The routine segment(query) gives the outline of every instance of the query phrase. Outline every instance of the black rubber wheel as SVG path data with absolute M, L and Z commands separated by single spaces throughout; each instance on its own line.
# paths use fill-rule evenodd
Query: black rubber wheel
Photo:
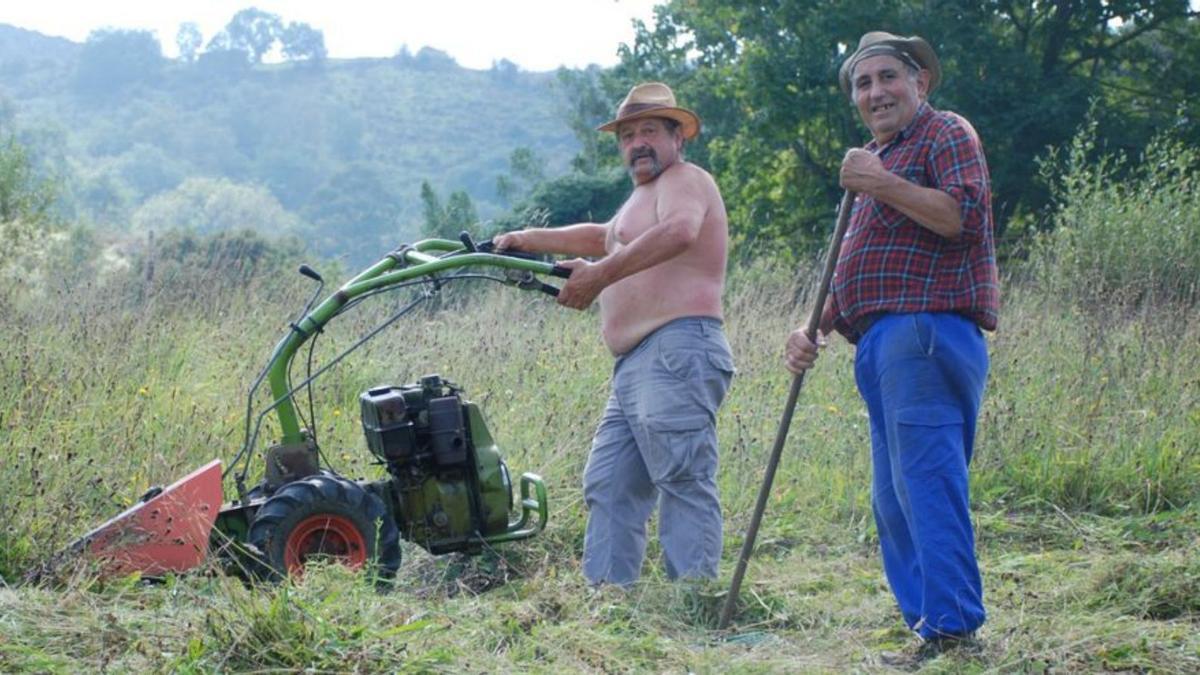
M 396 575 L 401 562 L 400 539 L 398 528 L 380 499 L 357 484 L 339 476 L 320 474 L 282 485 L 260 508 L 249 529 L 247 540 L 262 556 L 260 576 L 273 580 L 302 573 L 305 562 L 318 558 L 332 559 L 351 566 L 365 568 L 384 583 Z

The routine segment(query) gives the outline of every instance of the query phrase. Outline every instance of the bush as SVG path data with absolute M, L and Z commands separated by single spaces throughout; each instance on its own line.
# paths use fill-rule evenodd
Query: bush
M 217 232 L 209 235 L 200 235 L 190 231 L 174 230 L 152 243 L 149 250 L 142 253 L 132 271 L 143 279 L 162 290 L 172 289 L 189 293 L 206 286 L 209 290 L 237 288 L 254 279 L 261 279 L 284 272 L 287 268 L 300 260 L 303 250 L 302 244 L 294 238 L 267 239 L 251 230 Z
M 509 214 L 497 219 L 495 229 L 499 231 L 518 229 L 532 222 L 543 222 L 551 227 L 582 222 L 605 222 L 612 218 L 630 192 L 631 186 L 627 173 L 617 167 L 594 174 L 573 173 L 542 183 L 535 188 L 530 195 Z
M 26 149 L 10 135 L 7 139 L 0 139 L 0 241 L 5 242 L 0 248 L 0 272 L 20 263 L 26 256 L 37 251 L 44 243 L 46 235 L 57 228 L 59 224 L 53 210 L 57 202 L 59 187 L 55 181 L 38 175 L 38 169 L 30 159 Z
M 1059 206 L 1054 218 L 1055 228 L 1035 242 L 1030 268 L 1045 291 L 1087 307 L 1100 308 L 1124 302 L 1140 305 L 1159 300 L 1193 306 L 1200 298 L 1200 200 L 1195 190 L 1200 176 L 1200 152 L 1164 136 L 1153 141 L 1139 165 L 1130 167 L 1123 155 L 1095 157 L 1095 123 L 1085 126 L 1071 144 L 1060 167 L 1055 153 L 1042 165 L 1044 175 L 1058 169 L 1062 172 L 1052 190 Z M 1124 183 L 1117 178 L 1128 174 Z

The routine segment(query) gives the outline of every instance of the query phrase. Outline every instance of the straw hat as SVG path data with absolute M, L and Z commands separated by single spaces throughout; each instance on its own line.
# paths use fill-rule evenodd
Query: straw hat
M 651 82 L 634 86 L 619 106 L 615 119 L 597 128 L 598 131 L 615 131 L 618 125 L 625 122 L 650 117 L 661 117 L 671 119 L 679 123 L 683 137 L 690 140 L 700 132 L 700 119 L 693 111 L 677 106 L 675 97 L 671 89 L 663 83 Z
M 941 73 L 940 63 L 932 47 L 922 38 L 915 36 L 905 38 L 884 31 L 873 31 L 862 35 L 857 48 L 843 63 L 839 71 L 839 82 L 844 92 L 851 94 L 851 74 L 858 62 L 866 58 L 881 55 L 890 55 L 917 67 L 929 71 L 930 75 L 928 94 L 932 93 L 940 83 Z

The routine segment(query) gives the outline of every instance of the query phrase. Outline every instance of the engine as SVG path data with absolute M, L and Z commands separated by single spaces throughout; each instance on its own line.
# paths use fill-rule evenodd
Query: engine
M 510 474 L 476 404 L 464 399 L 462 390 L 437 375 L 430 375 L 413 384 L 375 387 L 359 395 L 363 426 L 369 450 L 386 466 L 392 480 L 387 486 L 396 520 L 406 538 L 437 554 L 455 551 L 478 551 L 485 536 L 506 532 L 513 503 Z

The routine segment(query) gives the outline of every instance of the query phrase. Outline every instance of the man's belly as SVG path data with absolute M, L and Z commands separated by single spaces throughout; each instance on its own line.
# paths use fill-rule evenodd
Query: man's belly
M 650 269 L 622 280 L 605 289 L 600 295 L 602 335 L 607 346 L 614 355 L 624 354 L 633 348 L 646 336 L 659 327 L 675 319 L 686 316 L 707 316 L 723 319 L 721 297 L 723 286 L 723 278 L 714 279 L 692 274 L 672 273 L 666 270 Z

